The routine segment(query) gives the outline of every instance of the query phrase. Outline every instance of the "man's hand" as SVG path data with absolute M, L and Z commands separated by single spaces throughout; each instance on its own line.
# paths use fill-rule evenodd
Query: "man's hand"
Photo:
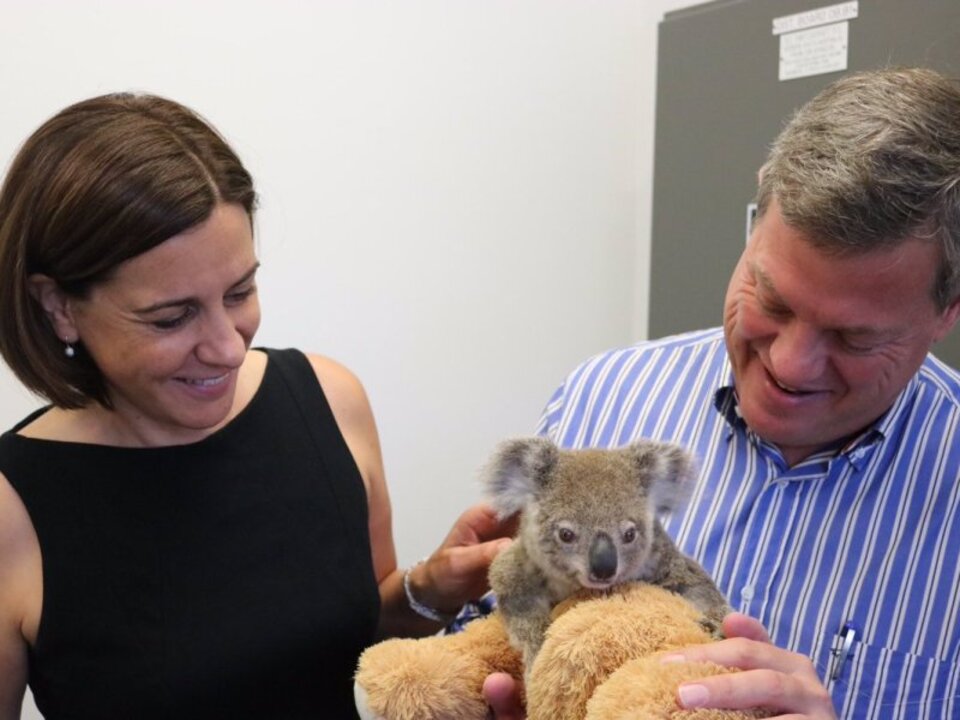
M 520 686 L 513 677 L 505 673 L 496 673 L 488 676 L 483 685 L 482 691 L 485 699 L 490 707 L 493 720 L 522 720 L 526 717 L 521 700 Z
M 685 708 L 716 708 L 733 709 L 766 708 L 796 719 L 836 720 L 836 714 L 830 697 L 820 680 L 810 658 L 774 646 L 762 624 L 746 615 L 731 613 L 724 619 L 723 630 L 727 639 L 714 643 L 683 648 L 665 657 L 664 662 L 708 661 L 727 666 L 741 668 L 744 672 L 714 676 L 682 685 L 678 691 L 678 703 Z

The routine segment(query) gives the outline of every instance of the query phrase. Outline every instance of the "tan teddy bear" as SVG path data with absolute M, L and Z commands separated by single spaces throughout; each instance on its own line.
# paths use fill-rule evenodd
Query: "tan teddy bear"
M 676 702 L 677 687 L 682 682 L 731 670 L 707 663 L 661 663 L 659 655 L 685 646 L 714 640 L 703 624 L 703 615 L 687 600 L 662 588 L 645 583 L 629 583 L 602 594 L 583 592 L 558 605 L 529 675 L 526 689 L 528 720 L 620 720 L 648 718 L 683 720 L 736 720 L 771 716 L 760 711 L 684 710 Z M 492 672 L 506 672 L 519 679 L 524 676 L 520 654 L 511 647 L 498 612 L 469 624 L 463 633 L 419 639 L 387 640 L 371 647 L 361 656 L 356 677 L 358 709 L 363 720 L 486 720 L 488 710 L 481 693 L 483 679 Z
M 693 458 L 679 445 L 642 439 L 617 449 L 564 450 L 543 437 L 510 439 L 499 446 L 481 475 L 492 504 L 503 517 L 520 513 L 520 525 L 514 541 L 490 566 L 490 582 L 498 601 L 498 612 L 471 624 L 463 634 L 419 640 L 391 640 L 372 647 L 361 657 L 356 682 L 359 709 L 367 720 L 485 720 L 488 711 L 481 694 L 483 680 L 492 672 L 506 672 L 525 682 L 529 720 L 610 720 L 617 718 L 743 718 L 759 714 L 683 710 L 675 703 L 677 685 L 684 680 L 727 671 L 715 666 L 664 664 L 654 654 L 716 639 L 729 606 L 704 570 L 678 550 L 660 524 L 659 516 L 675 509 L 685 496 L 694 473 Z

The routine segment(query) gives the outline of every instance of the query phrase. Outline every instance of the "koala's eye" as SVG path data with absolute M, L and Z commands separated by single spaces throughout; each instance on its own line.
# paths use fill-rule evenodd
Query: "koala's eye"
M 557 533 L 558 538 L 562 543 L 567 544 L 573 543 L 577 538 L 576 533 L 572 529 L 568 528 L 560 528 Z
M 624 543 L 628 544 L 632 543 L 636 540 L 637 534 L 636 528 L 632 527 L 625 529 L 622 536 Z

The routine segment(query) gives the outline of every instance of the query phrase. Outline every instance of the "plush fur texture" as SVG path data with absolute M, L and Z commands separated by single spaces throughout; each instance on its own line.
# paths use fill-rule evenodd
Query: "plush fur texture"
M 767 716 L 759 712 L 682 710 L 675 702 L 679 682 L 727 670 L 714 666 L 661 663 L 658 654 L 689 645 L 712 641 L 711 634 L 703 628 L 703 616 L 689 601 L 656 585 L 629 583 L 604 594 L 584 591 L 557 605 L 541 649 L 531 669 L 527 691 L 528 720 L 622 720 L 641 718 L 667 718 L 673 720 L 741 720 Z M 485 720 L 487 711 L 481 692 L 483 680 L 492 671 L 505 671 L 519 678 L 522 672 L 520 655 L 509 644 L 503 623 L 496 614 L 471 623 L 463 634 L 442 637 L 386 641 L 369 648 L 362 656 L 356 678 L 361 716 L 366 719 L 399 720 Z
M 470 623 L 462 633 L 416 639 L 389 639 L 370 648 L 360 657 L 355 682 L 365 695 L 366 714 L 358 701 L 361 717 L 391 720 L 445 720 L 455 718 L 466 720 L 487 720 L 487 707 L 481 693 L 483 680 L 492 672 L 507 672 L 518 678 L 522 676 L 521 657 L 510 645 L 501 618 L 495 613 L 490 616 Z

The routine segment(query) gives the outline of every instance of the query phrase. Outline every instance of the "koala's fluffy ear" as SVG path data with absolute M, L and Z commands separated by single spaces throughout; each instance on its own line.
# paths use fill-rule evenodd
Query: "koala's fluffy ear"
M 639 440 L 626 447 L 637 465 L 640 477 L 645 479 L 652 505 L 658 514 L 666 513 L 674 510 L 687 499 L 692 487 L 696 471 L 696 464 L 692 455 L 680 445 L 649 440 Z
M 535 498 L 538 489 L 543 485 L 559 458 L 559 450 L 549 439 L 539 437 L 508 440 L 500 444 L 481 473 L 481 478 L 493 506 L 501 517 L 508 517 L 522 509 Z

